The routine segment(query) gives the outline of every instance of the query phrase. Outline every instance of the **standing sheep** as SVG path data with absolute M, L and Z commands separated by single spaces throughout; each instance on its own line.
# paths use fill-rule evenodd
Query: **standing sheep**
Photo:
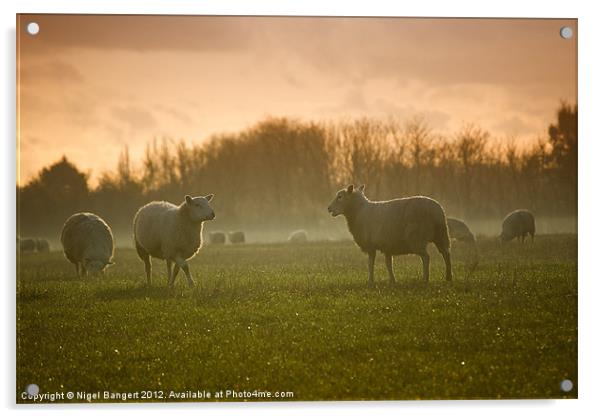
M 293 243 L 304 243 L 308 241 L 308 235 L 306 231 L 304 230 L 295 230 L 290 234 L 288 238 L 288 242 Z
M 500 237 L 502 242 L 506 242 L 518 237 L 523 243 L 528 233 L 530 235 L 533 242 L 535 231 L 535 223 L 533 214 L 529 211 L 524 209 L 519 209 L 508 214 L 504 219 L 502 225 L 502 230 Z
M 466 224 L 466 223 L 461 220 L 451 217 L 447 217 L 447 221 L 449 233 L 450 238 L 455 239 L 461 242 L 464 242 L 472 244 L 476 243 L 475 237 L 474 235 Z
M 152 202 L 139 209 L 134 218 L 134 237 L 137 253 L 144 263 L 147 281 L 150 286 L 151 280 L 151 265 L 150 256 L 166 260 L 168 281 L 168 286 L 173 286 L 176 276 L 181 268 L 185 274 L 190 287 L 194 284 L 187 261 L 195 255 L 202 246 L 202 230 L 204 221 L 215 219 L 215 214 L 209 203 L 213 197 L 213 193 L 204 197 L 195 197 L 185 196 L 185 201 L 178 206 L 167 202 Z M 172 263 L 176 264 L 172 272 Z
M 209 232 L 209 242 L 212 244 L 225 244 L 226 242 L 226 234 L 223 232 L 219 231 Z
M 234 244 L 240 244 L 245 243 L 245 235 L 243 231 L 232 231 L 228 233 L 228 237 L 231 243 Z
M 328 209 L 332 216 L 345 215 L 350 232 L 361 250 L 369 255 L 369 272 L 368 283 L 372 286 L 374 282 L 374 263 L 377 250 L 384 253 L 390 282 L 395 282 L 392 264 L 392 255 L 415 254 L 421 257 L 423 265 L 423 280 L 428 283 L 430 258 L 427 249 L 427 244 L 432 241 L 443 256 L 446 266 L 446 280 L 452 280 L 450 252 L 450 243 L 444 210 L 436 200 L 420 196 L 396 199 L 387 201 L 373 202 L 366 198 L 363 185 L 356 189 L 351 185 L 346 189 L 339 190 Z
M 31 238 L 21 238 L 18 243 L 20 251 L 24 253 L 34 252 L 36 247 L 36 244 L 35 239 Z
M 37 238 L 35 241 L 36 247 L 36 251 L 39 252 L 48 252 L 50 251 L 50 247 L 48 241 L 45 239 L 41 238 Z
M 111 229 L 103 219 L 96 215 L 91 213 L 77 213 L 68 218 L 63 227 L 61 235 L 61 241 L 66 258 L 75 265 L 76 271 L 78 276 L 103 273 L 106 266 L 113 264 L 112 259 L 114 251 L 114 242 Z

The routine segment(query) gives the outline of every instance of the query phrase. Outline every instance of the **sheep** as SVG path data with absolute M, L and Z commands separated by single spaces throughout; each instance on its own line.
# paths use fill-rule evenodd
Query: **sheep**
M 48 252 L 50 251 L 50 247 L 48 242 L 46 239 L 40 238 L 35 239 L 36 247 L 37 252 Z
M 35 239 L 31 238 L 20 238 L 19 241 L 19 250 L 24 253 L 33 252 L 35 251 L 36 245 Z
M 112 232 L 110 227 L 102 218 L 95 214 L 91 213 L 76 213 L 67 219 L 63 227 L 61 234 L 61 243 L 63 247 L 65 257 L 75 265 L 76 271 L 78 277 L 85 276 L 89 274 L 96 275 L 104 273 L 106 267 L 113 264 L 112 260 L 114 252 L 114 241 Z
M 308 235 L 306 231 L 304 230 L 295 230 L 290 234 L 288 238 L 288 242 L 293 243 L 304 243 L 308 241 Z
M 458 241 L 473 244 L 477 243 L 474 235 L 464 221 L 451 217 L 447 217 L 447 221 L 449 233 L 450 238 L 455 239 Z
M 517 237 L 523 242 L 528 233 L 534 242 L 535 226 L 534 215 L 530 211 L 523 209 L 518 209 L 508 214 L 504 219 L 502 225 L 502 230 L 500 237 L 502 243 L 509 241 Z
M 433 242 L 443 257 L 446 267 L 446 280 L 451 281 L 452 275 L 449 234 L 444 210 L 438 202 L 428 197 L 417 196 L 384 201 L 371 201 L 364 195 L 365 185 L 355 189 L 352 184 L 345 189 L 340 189 L 327 209 L 333 217 L 343 215 L 346 219 L 348 227 L 357 245 L 369 256 L 368 269 L 368 283 L 371 288 L 374 284 L 374 266 L 376 251 L 380 251 L 384 254 L 390 282 L 394 284 L 395 280 L 392 264 L 392 255 L 415 254 L 421 256 L 423 267 L 423 280 L 428 283 L 430 258 L 427 249 L 427 243 Z
M 226 235 L 224 232 L 218 231 L 214 231 L 209 234 L 209 242 L 212 244 L 225 244 L 226 242 Z
M 245 235 L 243 231 L 232 231 L 228 233 L 228 237 L 229 241 L 233 244 L 240 244 L 245 243 Z
M 203 197 L 192 197 L 186 194 L 184 202 L 177 206 L 168 202 L 152 202 L 140 208 L 136 214 L 133 221 L 135 246 L 139 256 L 144 263 L 147 283 L 150 287 L 151 281 L 151 265 L 150 256 L 166 260 L 168 284 L 171 288 L 180 269 L 184 271 L 190 288 L 194 285 L 187 261 L 196 255 L 202 245 L 202 236 L 203 222 L 215 219 L 215 214 L 209 203 L 214 195 L 210 194 Z M 172 263 L 176 264 L 172 272 Z

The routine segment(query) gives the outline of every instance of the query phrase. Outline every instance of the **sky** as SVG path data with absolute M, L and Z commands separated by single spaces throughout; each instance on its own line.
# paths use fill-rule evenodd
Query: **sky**
M 120 152 L 127 146 L 134 163 L 143 155 L 147 142 L 169 138 L 193 144 L 202 142 L 214 134 L 239 131 L 270 116 L 284 116 L 304 120 L 335 120 L 359 117 L 392 118 L 402 121 L 417 115 L 425 118 L 435 133 L 451 135 L 467 123 L 479 125 L 500 141 L 512 138 L 519 144 L 527 144 L 545 135 L 561 101 L 577 103 L 577 20 L 539 19 L 458 19 L 266 17 L 44 15 L 19 15 L 17 19 L 17 86 L 18 184 L 26 184 L 44 167 L 65 155 L 91 176 L 92 184 L 103 171 L 115 169 Z M 567 40 L 559 36 L 561 26 L 571 26 L 576 36 Z M 41 29 L 35 37 L 26 32 L 27 23 L 35 21 Z

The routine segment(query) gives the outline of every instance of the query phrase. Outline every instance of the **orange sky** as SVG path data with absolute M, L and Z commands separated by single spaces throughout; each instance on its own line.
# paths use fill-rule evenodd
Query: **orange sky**
M 577 39 L 565 40 L 559 36 L 560 26 L 569 25 L 577 32 L 576 20 L 336 18 L 45 15 L 20 15 L 18 29 L 18 72 L 20 164 L 19 183 L 27 182 L 44 166 L 65 155 L 95 178 L 104 170 L 115 168 L 120 151 L 127 145 L 135 162 L 142 154 L 146 143 L 154 138 L 169 137 L 195 143 L 214 133 L 239 130 L 269 115 L 311 119 L 334 119 L 360 116 L 405 118 L 418 114 L 425 116 L 435 132 L 451 133 L 467 121 L 478 124 L 499 138 L 515 137 L 524 142 L 544 135 L 561 100 L 576 103 Z M 25 25 L 32 20 L 41 25 L 37 36 L 27 35 Z

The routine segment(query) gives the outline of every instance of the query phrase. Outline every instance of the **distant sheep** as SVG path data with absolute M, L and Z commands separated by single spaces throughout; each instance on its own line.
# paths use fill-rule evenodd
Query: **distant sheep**
M 296 230 L 291 233 L 288 238 L 288 242 L 293 243 L 304 243 L 308 241 L 308 235 L 306 231 L 304 230 Z
M 45 239 L 41 238 L 37 238 L 35 241 L 36 245 L 36 251 L 39 252 L 43 252 L 45 253 L 50 251 L 50 249 L 49 242 Z
M 351 234 L 361 250 L 369 255 L 369 271 L 368 282 L 372 286 L 374 282 L 374 264 L 376 251 L 380 251 L 384 254 L 390 282 L 395 282 L 392 264 L 392 255 L 415 254 L 421 256 L 423 267 L 423 280 L 428 283 L 430 258 L 427 249 L 427 244 L 432 241 L 443 256 L 446 267 L 446 280 L 452 280 L 450 249 L 450 242 L 444 210 L 439 203 L 428 197 L 418 196 L 377 202 L 371 201 L 364 195 L 364 185 L 356 189 L 351 185 L 339 191 L 327 209 L 334 216 L 343 215 L 346 219 Z
M 114 244 L 113 235 L 111 229 L 104 220 L 97 215 L 90 213 L 77 213 L 68 218 L 63 227 L 61 235 L 61 241 L 66 258 L 75 265 L 76 271 L 78 276 L 84 276 L 88 274 L 96 275 L 103 272 L 107 266 L 113 264 L 112 259 L 114 251 Z
M 225 244 L 226 242 L 226 235 L 224 232 L 218 231 L 213 231 L 215 232 L 210 232 L 209 236 L 209 240 L 210 244 Z
M 242 231 L 232 231 L 228 233 L 228 237 L 229 241 L 233 244 L 241 244 L 246 242 L 245 235 L 246 234 Z
M 22 238 L 18 239 L 19 250 L 24 253 L 33 252 L 35 251 L 36 247 L 36 243 L 35 239 L 31 238 Z
M 215 219 L 215 214 L 209 203 L 213 197 L 213 193 L 204 197 L 193 197 L 186 195 L 184 202 L 177 206 L 167 202 L 152 202 L 139 209 L 134 218 L 134 236 L 137 253 L 144 263 L 147 281 L 150 286 L 151 280 L 151 265 L 150 256 L 166 260 L 168 281 L 168 286 L 173 286 L 176 276 L 181 268 L 185 274 L 190 287 L 194 284 L 187 261 L 197 254 L 202 245 L 202 237 L 203 221 Z M 176 264 L 172 272 L 172 263 Z
M 524 209 L 519 209 L 508 214 L 504 219 L 502 225 L 502 232 L 500 236 L 502 242 L 506 242 L 518 237 L 523 242 L 528 234 L 530 235 L 533 242 L 535 231 L 535 223 L 533 214 L 529 211 Z
M 451 217 L 447 217 L 447 221 L 449 233 L 450 238 L 455 239 L 458 241 L 473 244 L 475 244 L 476 240 L 474 235 L 464 221 Z

